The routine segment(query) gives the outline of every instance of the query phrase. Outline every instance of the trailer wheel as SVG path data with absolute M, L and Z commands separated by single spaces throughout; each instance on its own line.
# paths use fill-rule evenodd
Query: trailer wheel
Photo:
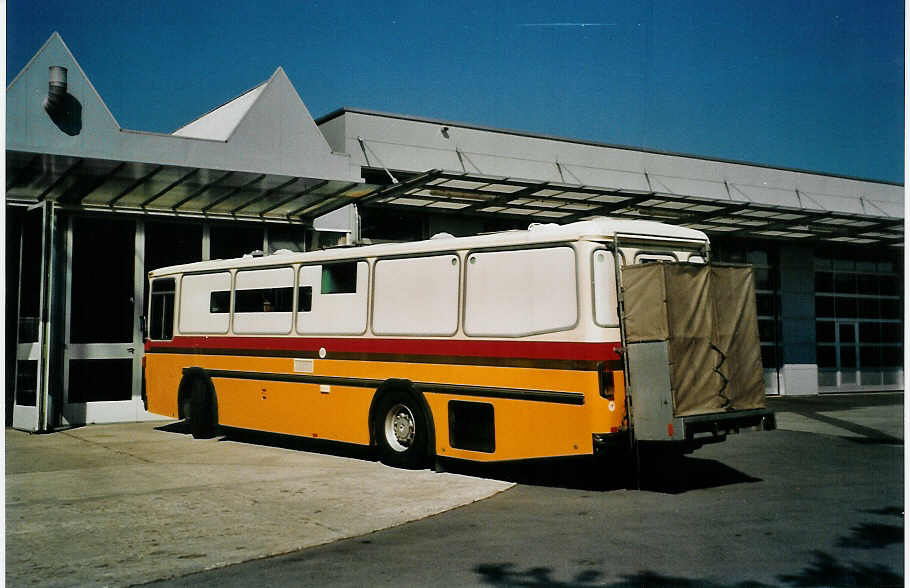
M 197 439 L 208 439 L 215 436 L 215 424 L 214 399 L 204 381 L 195 377 L 190 389 L 189 399 L 184 401 L 184 413 L 189 423 L 192 436 Z
M 401 390 L 391 390 L 380 400 L 375 412 L 373 425 L 374 437 L 378 442 L 380 460 L 387 465 L 407 469 L 419 469 L 425 467 L 427 459 L 427 424 L 423 413 L 418 402 L 411 393 Z

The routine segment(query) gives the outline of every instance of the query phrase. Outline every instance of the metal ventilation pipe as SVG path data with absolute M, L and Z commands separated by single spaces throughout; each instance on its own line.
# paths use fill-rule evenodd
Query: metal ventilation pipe
M 63 106 L 65 98 L 67 94 L 67 68 L 60 66 L 49 66 L 49 85 L 48 94 L 43 103 L 44 109 L 52 116 L 57 114 Z

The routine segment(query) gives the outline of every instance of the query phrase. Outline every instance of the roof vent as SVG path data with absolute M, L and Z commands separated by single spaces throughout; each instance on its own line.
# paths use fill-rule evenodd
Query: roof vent
M 67 68 L 60 66 L 49 66 L 49 85 L 48 94 L 43 103 L 44 108 L 52 117 L 60 113 L 64 106 L 65 98 L 67 94 Z
M 529 231 L 552 231 L 560 228 L 561 225 L 554 223 L 531 223 L 528 228 Z
M 450 233 L 446 232 L 442 232 L 432 235 L 431 240 L 440 239 L 446 239 L 455 238 L 453 237 L 455 236 Z

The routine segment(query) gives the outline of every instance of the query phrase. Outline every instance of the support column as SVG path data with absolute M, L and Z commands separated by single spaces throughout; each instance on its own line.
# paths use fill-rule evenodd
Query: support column
M 816 360 L 815 303 L 814 280 L 814 248 L 799 245 L 783 244 L 780 248 L 780 286 L 782 377 L 782 395 L 811 395 L 818 394 L 818 369 Z

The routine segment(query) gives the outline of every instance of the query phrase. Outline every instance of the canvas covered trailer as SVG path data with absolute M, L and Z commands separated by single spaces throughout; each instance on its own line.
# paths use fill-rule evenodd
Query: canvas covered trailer
M 681 445 L 687 449 L 694 449 L 706 443 L 722 441 L 728 433 L 747 428 L 774 429 L 774 415 L 766 406 L 764 391 L 752 268 L 748 266 L 659 262 L 625 266 L 621 270 L 620 294 L 625 364 L 627 372 L 632 430 L 636 441 Z

